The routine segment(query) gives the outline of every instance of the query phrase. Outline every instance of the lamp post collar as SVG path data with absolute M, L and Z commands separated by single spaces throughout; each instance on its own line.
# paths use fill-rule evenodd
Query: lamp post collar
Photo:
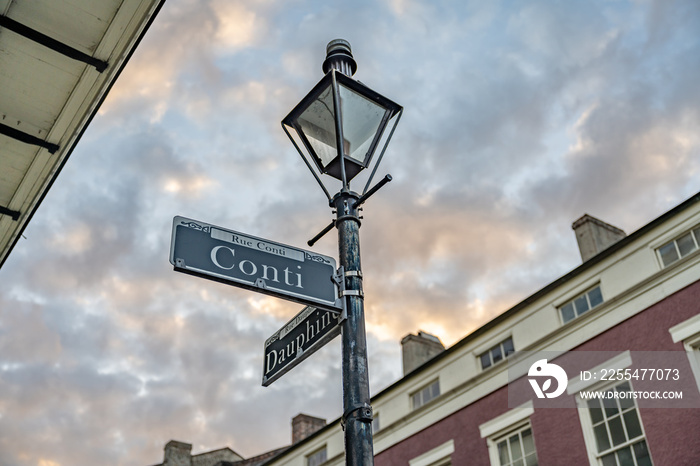
M 352 191 L 345 189 L 335 194 L 329 205 L 335 209 L 336 217 L 335 222 L 336 228 L 343 221 L 351 220 L 357 222 L 357 227 L 359 228 L 361 218 L 358 211 L 360 210 L 358 201 L 361 197 L 360 195 Z
M 343 74 L 350 77 L 357 71 L 357 64 L 353 57 L 351 47 L 349 42 L 343 39 L 336 39 L 329 42 L 326 48 L 327 55 L 322 67 L 324 74 L 327 74 L 330 70 L 334 69 Z

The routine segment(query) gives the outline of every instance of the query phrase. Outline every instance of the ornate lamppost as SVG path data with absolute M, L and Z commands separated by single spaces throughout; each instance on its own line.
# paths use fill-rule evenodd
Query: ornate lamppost
M 324 192 L 337 217 L 330 224 L 308 243 L 310 247 L 335 226 L 338 230 L 339 262 L 344 272 L 344 291 L 346 318 L 342 324 L 342 366 L 344 411 L 342 421 L 345 433 L 346 465 L 373 465 L 373 448 L 371 423 L 373 418 L 370 399 L 360 252 L 359 230 L 361 222 L 358 213 L 362 204 L 392 178 L 388 174 L 373 187 L 369 188 L 403 110 L 401 106 L 374 91 L 352 78 L 357 68 L 349 42 L 337 38 L 328 44 L 326 58 L 323 64 L 324 77 L 282 121 L 282 126 L 307 166 Z M 350 181 L 364 169 L 369 168 L 379 147 L 380 151 L 362 194 L 350 190 Z M 340 190 L 332 197 L 319 175 L 327 175 L 341 182 Z

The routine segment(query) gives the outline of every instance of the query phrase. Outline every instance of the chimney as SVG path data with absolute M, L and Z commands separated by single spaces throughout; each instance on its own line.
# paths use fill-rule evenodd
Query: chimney
M 419 331 L 417 335 L 410 334 L 401 339 L 403 364 L 403 374 L 405 375 L 411 372 L 446 349 L 437 337 L 424 331 Z
M 292 443 L 294 444 L 311 435 L 326 425 L 326 419 L 319 418 L 304 414 L 299 414 L 292 419 Z
M 573 223 L 572 227 L 575 232 L 582 260 L 585 262 L 626 236 L 624 231 L 587 214 L 585 214 Z
M 192 466 L 191 455 L 192 445 L 187 443 L 171 440 L 165 446 L 165 453 L 163 466 Z

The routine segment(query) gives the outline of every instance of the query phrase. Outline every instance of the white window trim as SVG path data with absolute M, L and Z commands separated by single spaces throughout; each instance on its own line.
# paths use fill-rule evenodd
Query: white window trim
M 480 425 L 479 428 L 481 438 L 491 437 L 503 431 L 507 430 L 516 424 L 530 417 L 534 412 L 534 408 L 533 401 L 531 400 L 503 414 Z
M 577 395 L 576 397 L 578 413 L 584 439 L 584 443 L 589 461 L 590 465 L 595 466 L 599 465 L 597 448 L 596 447 L 593 429 L 588 408 L 583 400 Z
M 682 341 L 693 373 L 699 390 L 700 390 L 700 314 L 691 318 L 674 326 L 669 329 L 673 342 L 677 343 Z
M 600 292 L 603 299 L 601 303 L 585 312 L 587 314 L 588 312 L 603 306 L 606 302 L 604 290 L 600 278 L 597 277 L 586 282 L 589 285 L 585 287 L 580 286 L 575 289 L 580 290 L 575 293 L 567 293 L 568 299 L 561 299 L 555 302 L 554 305 L 558 319 L 559 325 L 567 325 L 583 316 L 576 315 L 576 316 L 565 323 L 561 311 L 562 306 L 574 301 L 581 296 L 586 295 L 591 291 L 597 287 L 600 288 Z
M 576 398 L 577 408 L 589 462 L 591 466 L 597 466 L 601 464 L 598 458 L 598 453 L 591 420 L 587 404 L 587 400 L 582 399 L 577 393 Z M 589 384 L 581 389 L 587 389 L 604 390 L 615 386 L 625 382 L 631 383 L 631 381 L 598 381 Z M 613 368 L 612 364 L 624 362 L 623 357 L 626 352 L 629 356 L 629 350 L 603 364 L 591 369 L 590 372 L 599 371 L 604 368 Z M 647 440 L 644 424 L 636 400 L 633 400 L 638 415 L 643 436 L 645 441 Z M 628 367 L 626 366 L 613 367 L 616 369 Z M 629 365 L 631 365 L 631 359 Z
M 321 447 L 316 449 L 310 453 L 305 456 L 305 459 L 304 464 L 307 465 L 309 464 L 309 461 L 311 457 L 321 452 L 321 451 L 325 451 L 326 453 L 326 458 L 327 458 L 324 462 L 328 461 L 328 451 L 327 444 L 325 444 Z
M 381 430 L 381 422 L 379 418 L 379 413 L 380 412 L 377 411 L 373 412 L 373 417 L 371 425 L 372 427 L 373 434 L 375 434 Z M 376 431 L 375 428 L 375 421 L 376 423 Z
M 649 244 L 649 248 L 654 255 L 657 263 L 660 270 L 670 267 L 679 262 L 695 254 L 699 249 L 688 254 L 684 257 L 680 257 L 675 261 L 668 265 L 664 265 L 663 261 L 660 254 L 659 249 L 669 243 L 676 241 L 687 233 L 691 232 L 699 226 L 697 215 L 691 219 L 687 220 L 673 229 L 662 237 Z
M 605 296 L 602 281 L 599 276 L 596 276 L 584 281 L 564 295 L 552 302 L 552 303 L 558 314 L 561 307 L 581 295 L 591 290 L 597 286 L 600 286 L 602 295 Z
M 513 334 L 511 330 L 498 335 L 498 338 L 490 338 L 485 342 L 474 348 L 472 352 L 478 360 L 479 355 L 480 355 L 506 340 L 509 338 L 513 338 Z M 498 343 L 494 343 L 495 340 Z
M 409 466 L 432 466 L 439 461 L 444 460 L 449 460 L 451 455 L 454 451 L 454 440 L 450 438 L 450 440 L 435 448 L 413 459 L 409 460 Z
M 669 331 L 674 343 L 686 340 L 696 335 L 700 335 L 700 314 L 693 317 L 670 328 Z
M 515 342 L 512 333 L 508 333 L 506 336 L 501 339 L 495 344 L 491 341 L 490 345 L 487 346 L 484 344 L 481 345 L 482 350 L 477 350 L 473 351 L 474 356 L 477 369 L 480 372 L 486 371 L 502 363 L 507 360 L 510 356 L 506 357 L 504 352 L 502 359 L 496 363 L 492 362 L 490 366 L 486 368 L 482 368 L 480 357 L 485 353 L 498 346 L 502 346 L 505 341 L 511 339 L 515 351 Z M 512 356 L 515 353 L 511 353 Z
M 503 414 L 480 425 L 479 428 L 481 438 L 486 438 L 491 465 L 500 465 L 500 460 L 498 455 L 496 439 L 500 439 L 501 436 L 509 431 L 519 429 L 529 424 L 529 418 L 534 412 L 534 408 L 533 401 L 531 400 Z
M 654 252 L 662 246 L 680 237 L 685 233 L 692 230 L 700 224 L 700 215 L 695 214 L 674 227 L 659 237 L 649 243 L 648 247 Z
M 439 376 L 438 378 L 433 379 L 428 383 L 424 385 L 420 386 L 420 388 L 414 391 L 410 392 L 408 397 L 410 409 L 411 411 L 415 411 L 425 406 L 441 396 L 442 392 L 439 381 Z M 438 387 L 438 395 L 431 399 L 426 402 L 422 402 L 420 406 L 416 407 L 414 406 L 413 399 L 416 394 L 431 386 L 436 383 L 437 381 Z
M 498 334 L 498 338 L 493 337 L 476 347 L 471 351 L 472 355 L 472 359 L 474 366 L 478 372 L 483 372 L 489 370 L 493 367 L 500 364 L 493 364 L 489 367 L 485 369 L 482 368 L 480 360 L 480 355 L 494 347 L 496 345 L 492 342 L 497 341 L 499 345 L 501 343 L 509 338 L 514 339 L 512 331 L 506 331 L 508 332 Z M 506 359 L 505 357 L 502 361 L 499 361 L 499 363 Z

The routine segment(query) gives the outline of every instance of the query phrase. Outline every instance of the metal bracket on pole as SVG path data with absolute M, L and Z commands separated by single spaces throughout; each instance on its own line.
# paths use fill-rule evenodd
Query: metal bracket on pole
M 354 208 L 358 208 L 370 197 L 385 185 L 393 179 L 391 175 L 388 174 L 368 191 L 357 199 L 354 205 Z M 319 233 L 306 243 L 311 247 L 334 227 L 335 227 L 337 222 L 346 218 L 353 218 L 359 222 L 360 218 L 354 215 L 341 215 L 336 219 L 335 219 L 329 224 Z M 346 214 L 349 210 L 349 208 L 346 204 Z
M 368 404 L 364 403 L 364 404 L 356 406 L 351 407 L 344 413 L 341 419 L 341 426 L 344 431 L 346 425 L 349 420 L 357 420 L 361 422 L 370 423 L 373 421 L 373 414 L 372 407 Z
M 338 288 L 338 299 L 335 306 L 341 308 L 339 321 L 341 322 L 347 319 L 347 310 L 346 299 L 343 297 L 346 295 L 345 284 L 344 275 L 345 277 L 344 267 L 340 266 L 335 273 L 331 278 Z
M 388 174 L 368 191 L 357 199 L 353 208 L 358 208 L 370 197 L 385 185 L 393 179 L 391 175 Z M 313 238 L 306 243 L 311 247 L 326 234 L 336 226 L 337 221 L 347 218 L 353 218 L 359 222 L 360 218 L 354 215 L 341 215 L 336 219 L 335 219 Z M 346 205 L 346 213 L 349 209 Z

